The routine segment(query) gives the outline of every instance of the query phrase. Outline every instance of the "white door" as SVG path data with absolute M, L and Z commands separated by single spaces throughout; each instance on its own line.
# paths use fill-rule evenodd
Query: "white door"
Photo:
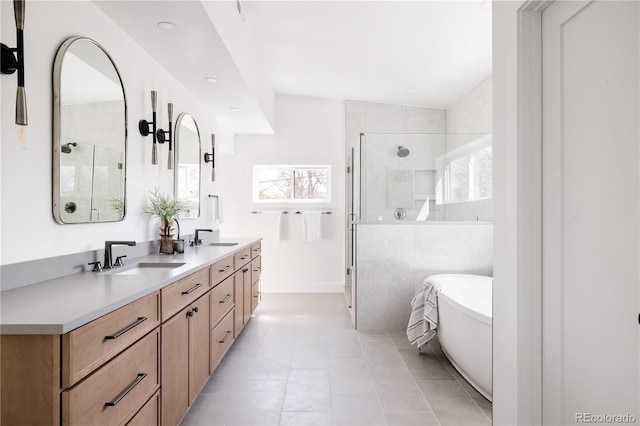
M 543 352 L 543 424 L 560 425 L 587 423 L 624 423 L 623 419 L 609 416 L 635 416 L 636 422 L 640 422 L 639 364 L 640 314 L 640 224 L 639 41 L 639 3 L 635 1 L 556 1 L 542 14 L 543 136 L 543 319 L 542 330 Z

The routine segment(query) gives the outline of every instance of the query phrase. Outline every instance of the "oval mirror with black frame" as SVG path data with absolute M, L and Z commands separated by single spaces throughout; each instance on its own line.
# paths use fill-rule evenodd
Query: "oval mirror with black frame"
M 194 118 L 189 113 L 181 113 L 178 117 L 175 126 L 175 148 L 174 195 L 176 199 L 183 200 L 186 205 L 185 211 L 179 214 L 179 219 L 194 219 L 200 217 L 200 205 L 201 145 L 200 136 L 197 124 Z
M 53 76 L 53 216 L 58 223 L 65 224 L 122 221 L 125 216 L 127 121 L 127 105 L 123 84 L 116 66 L 106 50 L 94 40 L 82 37 L 73 37 L 65 41 L 60 47 L 55 57 Z

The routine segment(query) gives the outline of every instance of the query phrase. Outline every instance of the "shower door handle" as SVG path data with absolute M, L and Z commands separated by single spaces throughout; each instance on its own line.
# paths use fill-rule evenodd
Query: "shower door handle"
M 358 217 L 357 214 L 353 213 L 349 213 L 351 214 L 347 214 L 347 229 L 351 231 L 352 229 L 353 231 L 353 225 L 356 220 L 357 222 Z

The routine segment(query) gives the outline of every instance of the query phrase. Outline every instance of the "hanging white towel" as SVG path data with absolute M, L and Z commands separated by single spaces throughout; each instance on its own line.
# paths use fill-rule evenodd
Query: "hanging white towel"
M 263 235 L 263 241 L 268 242 L 280 242 L 281 236 L 281 221 L 282 211 L 262 211 Z
M 321 239 L 321 212 L 303 212 L 303 237 L 305 242 L 311 242 L 316 241 Z
M 223 223 L 222 204 L 222 199 L 221 195 L 216 197 L 211 197 L 213 205 L 211 207 L 211 223 L 215 225 L 216 223 L 221 224 Z

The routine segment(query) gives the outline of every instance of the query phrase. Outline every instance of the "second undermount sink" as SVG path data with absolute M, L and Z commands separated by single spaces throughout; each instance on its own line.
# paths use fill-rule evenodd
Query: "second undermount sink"
M 116 275 L 141 275 L 150 274 L 165 273 L 170 271 L 186 264 L 183 262 L 142 262 L 130 268 L 119 271 L 115 270 L 112 274 Z
M 214 243 L 209 243 L 210 246 L 220 246 L 225 247 L 230 246 L 234 246 L 238 244 L 237 242 L 212 242 Z

